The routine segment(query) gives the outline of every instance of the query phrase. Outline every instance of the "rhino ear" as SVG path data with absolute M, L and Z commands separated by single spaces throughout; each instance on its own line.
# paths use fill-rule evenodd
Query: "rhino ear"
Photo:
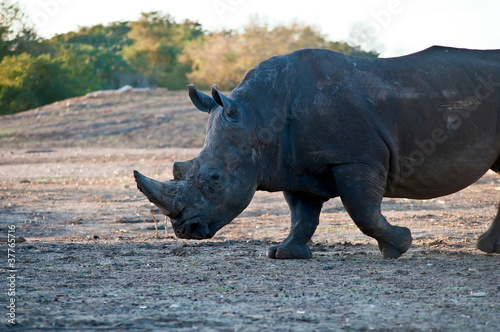
M 207 95 L 203 93 L 198 91 L 195 86 L 190 84 L 187 87 L 189 91 L 189 95 L 191 100 L 195 107 L 201 111 L 209 113 L 215 108 L 219 105 L 211 98 Z
M 239 112 L 236 106 L 234 101 L 233 101 L 229 98 L 225 96 L 217 90 L 217 86 L 213 84 L 212 91 L 212 96 L 215 101 L 218 105 L 222 106 L 226 115 L 231 118 L 238 118 L 239 116 Z

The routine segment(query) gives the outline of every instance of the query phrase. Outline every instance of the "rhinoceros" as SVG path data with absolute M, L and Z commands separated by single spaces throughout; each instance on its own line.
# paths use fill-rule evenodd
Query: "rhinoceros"
M 490 170 L 500 173 L 500 50 L 481 51 L 436 46 L 411 55 L 393 58 L 364 58 L 348 56 L 327 50 L 304 49 L 265 60 L 249 71 L 235 89 L 226 96 L 213 87 L 210 96 L 198 91 L 194 85 L 188 85 L 190 99 L 196 108 L 209 114 L 206 139 L 202 150 L 194 159 L 173 164 L 173 180 L 165 182 L 156 181 L 134 171 L 138 188 L 170 219 L 177 237 L 188 239 L 204 239 L 213 237 L 216 232 L 235 218 L 248 206 L 256 190 L 282 191 L 291 211 L 291 228 L 288 237 L 279 244 L 268 248 L 268 257 L 282 259 L 306 259 L 312 256 L 308 243 L 316 229 L 323 203 L 332 198 L 339 197 L 350 216 L 363 233 L 376 239 L 383 258 L 397 258 L 408 250 L 413 240 L 409 228 L 390 225 L 381 212 L 382 197 L 428 199 L 454 193 L 472 184 Z M 483 251 L 500 253 L 500 208 L 491 226 L 478 240 L 477 248 Z

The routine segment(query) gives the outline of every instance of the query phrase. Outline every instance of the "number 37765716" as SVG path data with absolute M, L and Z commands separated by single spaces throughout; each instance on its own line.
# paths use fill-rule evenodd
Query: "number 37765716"
M 11 269 L 15 269 L 15 250 L 16 242 L 15 229 L 15 225 L 9 225 L 8 228 L 8 235 L 7 240 L 8 244 L 8 267 Z

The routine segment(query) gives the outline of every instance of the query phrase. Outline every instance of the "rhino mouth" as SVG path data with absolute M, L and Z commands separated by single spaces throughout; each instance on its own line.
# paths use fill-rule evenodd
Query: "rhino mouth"
M 184 209 L 174 218 L 170 218 L 175 233 L 177 237 L 185 239 L 197 239 L 195 240 L 209 239 L 214 236 L 218 229 L 214 229 L 213 225 L 203 221 L 199 216 L 189 216 Z

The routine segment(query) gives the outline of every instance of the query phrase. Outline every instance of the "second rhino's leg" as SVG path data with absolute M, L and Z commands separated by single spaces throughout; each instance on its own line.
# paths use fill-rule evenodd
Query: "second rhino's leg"
M 477 248 L 485 252 L 490 253 L 500 253 L 500 205 L 499 203 L 497 214 L 490 227 L 486 232 L 479 237 L 477 244 Z
M 493 221 L 489 229 L 483 234 L 479 238 L 477 244 L 477 248 L 482 251 L 489 253 L 500 253 L 500 205 L 499 203 L 496 216 Z M 500 156 L 493 165 L 490 169 L 500 175 Z
M 411 244 L 412 240 L 411 234 L 409 228 L 390 225 L 381 213 L 381 204 L 385 189 L 385 180 L 384 171 L 364 164 L 350 164 L 348 165 L 335 167 L 333 171 L 338 192 L 345 208 L 355 223 L 363 233 L 376 239 L 380 250 L 384 258 L 396 258 L 408 250 Z
M 312 257 L 312 253 L 307 244 L 314 233 L 319 222 L 319 217 L 323 203 L 323 200 L 309 194 L 288 192 L 283 192 L 291 211 L 291 227 L 289 236 L 279 245 L 273 246 L 268 249 L 268 257 L 280 259 L 307 259 Z

